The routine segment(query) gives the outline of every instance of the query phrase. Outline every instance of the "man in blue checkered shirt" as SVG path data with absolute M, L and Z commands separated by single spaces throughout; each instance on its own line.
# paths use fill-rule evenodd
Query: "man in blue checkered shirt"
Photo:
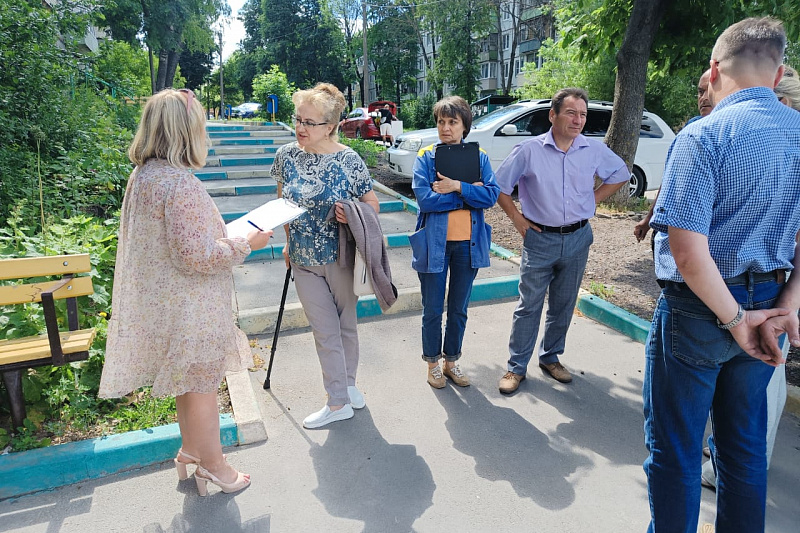
M 646 443 L 651 454 L 645 462 L 651 508 L 650 532 L 696 532 L 701 490 L 699 480 L 705 423 L 710 408 L 717 451 L 717 532 L 764 532 L 766 489 L 766 387 L 775 366 L 784 362 L 777 338 L 788 331 L 791 343 L 800 345 L 797 312 L 800 302 L 800 276 L 787 276 L 800 262 L 800 254 L 794 255 L 800 227 L 800 114 L 779 102 L 772 90 L 783 74 L 782 61 L 786 40 L 781 22 L 771 18 L 745 19 L 722 32 L 711 54 L 709 94 L 714 110 L 704 119 L 687 126 L 674 140 L 667 159 L 663 184 L 650 225 L 660 232 L 655 241 L 656 275 L 666 282 L 655 311 L 646 348 L 646 370 L 643 391 Z

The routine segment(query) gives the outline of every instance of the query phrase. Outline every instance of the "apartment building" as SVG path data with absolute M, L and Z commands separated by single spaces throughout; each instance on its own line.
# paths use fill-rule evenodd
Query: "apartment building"
M 496 14 L 492 25 L 497 28 L 484 37 L 475 40 L 479 51 L 480 73 L 476 86 L 479 97 L 510 92 L 524 84 L 522 69 L 526 63 L 535 63 L 539 68 L 542 61 L 538 53 L 543 41 L 549 38 L 556 39 L 555 21 L 550 9 L 550 0 L 507 0 L 500 3 L 499 18 Z M 441 44 L 441 37 L 427 32 L 418 53 L 416 84 L 405 88 L 404 95 L 410 98 L 427 94 L 433 90 L 428 81 L 427 64 L 433 61 L 434 52 Z M 370 102 L 379 99 L 375 86 L 375 80 L 372 70 L 368 73 L 367 96 L 365 101 Z M 353 84 L 353 93 L 360 101 L 360 86 Z M 453 87 L 445 82 L 444 93 L 449 94 Z
M 496 16 L 494 23 L 497 29 L 478 41 L 480 73 L 476 88 L 480 97 L 512 91 L 523 84 L 522 69 L 526 63 L 534 63 L 541 67 L 541 59 L 538 53 L 544 40 L 556 37 L 554 18 L 549 9 L 549 0 L 509 0 L 501 3 L 499 21 Z M 409 87 L 409 93 L 424 95 L 431 90 L 427 80 L 425 54 L 430 59 L 433 54 L 434 47 L 441 43 L 441 38 L 428 34 L 424 38 L 424 45 L 419 51 L 417 65 L 418 73 L 415 87 Z M 445 85 L 445 94 L 452 88 Z M 511 76 L 509 85 L 509 73 L 511 69 Z

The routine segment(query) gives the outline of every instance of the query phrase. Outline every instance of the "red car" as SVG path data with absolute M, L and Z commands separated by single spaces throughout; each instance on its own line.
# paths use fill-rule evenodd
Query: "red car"
M 359 138 L 377 140 L 381 140 L 378 123 L 374 117 L 369 116 L 370 113 L 374 113 L 388 103 L 392 112 L 396 117 L 397 107 L 395 103 L 390 101 L 377 101 L 369 104 L 368 108 L 359 107 L 350 112 L 345 119 L 340 122 L 340 130 L 347 138 Z

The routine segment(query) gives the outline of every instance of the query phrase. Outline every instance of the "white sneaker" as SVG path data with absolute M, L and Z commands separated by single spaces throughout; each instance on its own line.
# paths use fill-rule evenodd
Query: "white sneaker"
M 321 410 L 306 417 L 303 422 L 303 426 L 308 429 L 312 429 L 322 427 L 332 422 L 348 419 L 354 417 L 354 411 L 350 404 L 346 404 L 340 409 L 332 412 L 326 404 Z
M 353 409 L 361 409 L 365 407 L 366 403 L 363 395 L 356 386 L 348 386 L 347 389 L 350 400 L 350 404 Z

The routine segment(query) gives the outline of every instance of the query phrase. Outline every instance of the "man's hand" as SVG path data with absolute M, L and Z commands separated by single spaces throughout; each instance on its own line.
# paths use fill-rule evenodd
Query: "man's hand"
M 512 221 L 514 225 L 517 230 L 524 238 L 526 233 L 528 229 L 532 229 L 537 232 L 541 232 L 543 230 L 531 222 L 520 213 L 518 215 L 513 217 Z
M 650 220 L 650 216 L 645 216 L 642 220 L 635 225 L 633 233 L 637 240 L 637 242 L 641 242 L 647 235 L 650 229 L 649 224 Z
M 800 322 L 796 311 L 790 311 L 788 314 L 771 318 L 765 321 L 759 328 L 759 333 L 761 337 L 761 348 L 763 352 L 773 356 L 773 360 L 778 364 L 786 363 L 780 344 L 778 342 L 778 338 L 785 333 L 791 345 L 796 347 L 800 346 Z
M 775 317 L 785 317 L 791 313 L 790 309 L 776 308 L 760 310 L 746 310 L 742 320 L 739 324 L 729 330 L 739 346 L 751 356 L 773 366 L 777 366 L 783 362 L 783 357 L 779 349 L 777 357 L 771 349 L 765 351 L 762 346 L 762 333 L 760 328 L 766 321 Z M 776 325 L 766 326 L 769 328 L 782 327 L 786 324 L 782 320 L 776 321 Z M 795 315 L 795 326 L 798 319 Z M 795 328 L 795 336 L 798 333 Z
M 434 192 L 441 194 L 446 194 L 452 192 L 461 192 L 461 181 L 451 179 L 437 172 L 437 181 L 433 183 L 432 188 Z

